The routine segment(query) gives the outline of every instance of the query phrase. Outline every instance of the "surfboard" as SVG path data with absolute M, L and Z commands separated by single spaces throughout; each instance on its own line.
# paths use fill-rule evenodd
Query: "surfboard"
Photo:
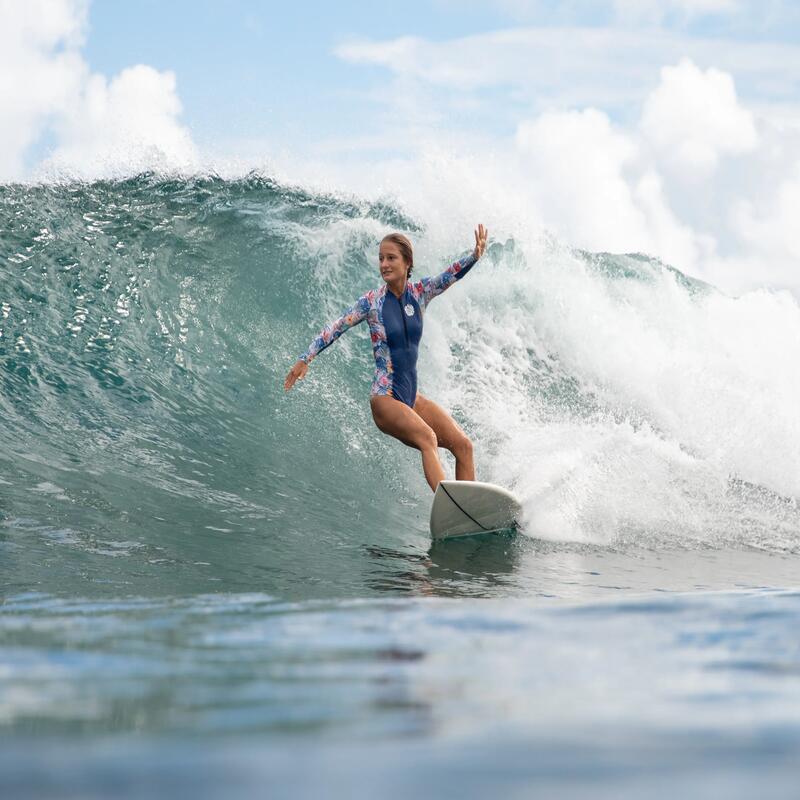
M 521 504 L 514 494 L 502 487 L 493 484 L 473 481 L 442 481 L 438 486 L 434 496 L 430 518 L 430 528 L 432 539 L 437 540 L 493 532 L 515 528 L 521 516 Z

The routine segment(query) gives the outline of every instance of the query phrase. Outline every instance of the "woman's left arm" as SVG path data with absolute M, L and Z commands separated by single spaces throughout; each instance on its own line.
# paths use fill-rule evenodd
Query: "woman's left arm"
M 475 248 L 471 254 L 455 262 L 446 270 L 438 275 L 422 279 L 420 283 L 422 288 L 421 300 L 425 306 L 432 299 L 442 293 L 457 281 L 464 277 L 484 253 L 488 236 L 488 230 L 480 223 L 475 230 Z

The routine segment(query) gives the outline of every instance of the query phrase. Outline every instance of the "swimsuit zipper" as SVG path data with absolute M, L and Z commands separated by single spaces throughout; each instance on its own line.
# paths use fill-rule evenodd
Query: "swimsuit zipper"
M 403 322 L 405 337 L 406 346 L 407 348 L 409 343 L 408 340 L 408 335 L 405 310 L 402 300 L 398 297 L 398 302 L 401 308 L 401 315 Z M 403 296 L 405 298 L 405 292 Z

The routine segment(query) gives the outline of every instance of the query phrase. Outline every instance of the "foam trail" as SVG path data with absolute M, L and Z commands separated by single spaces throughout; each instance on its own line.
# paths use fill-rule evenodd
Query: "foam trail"
M 797 544 L 795 498 L 800 492 L 800 429 L 795 411 L 800 400 L 800 377 L 793 366 L 800 357 L 800 309 L 789 293 L 756 291 L 734 299 L 645 257 L 584 254 L 538 240 L 496 246 L 476 273 L 429 315 L 425 360 L 436 366 L 425 377 L 456 408 L 478 440 L 488 478 L 514 485 L 526 501 L 529 532 L 536 536 L 599 542 L 617 541 L 629 536 L 647 541 L 756 542 L 770 529 L 790 528 L 777 537 L 786 547 Z

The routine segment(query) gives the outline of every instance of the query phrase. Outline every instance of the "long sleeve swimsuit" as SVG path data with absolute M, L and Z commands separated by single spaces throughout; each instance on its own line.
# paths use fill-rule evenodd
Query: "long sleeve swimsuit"
M 389 290 L 387 285 L 368 291 L 338 319 L 323 329 L 299 360 L 309 363 L 320 352 L 332 344 L 348 329 L 366 320 L 369 326 L 375 363 L 375 372 L 370 396 L 389 395 L 413 408 L 416 401 L 418 348 L 423 328 L 423 313 L 429 302 L 467 274 L 477 261 L 472 254 L 454 263 L 440 275 L 424 278 L 417 282 L 407 281 L 403 295 L 399 298 Z

